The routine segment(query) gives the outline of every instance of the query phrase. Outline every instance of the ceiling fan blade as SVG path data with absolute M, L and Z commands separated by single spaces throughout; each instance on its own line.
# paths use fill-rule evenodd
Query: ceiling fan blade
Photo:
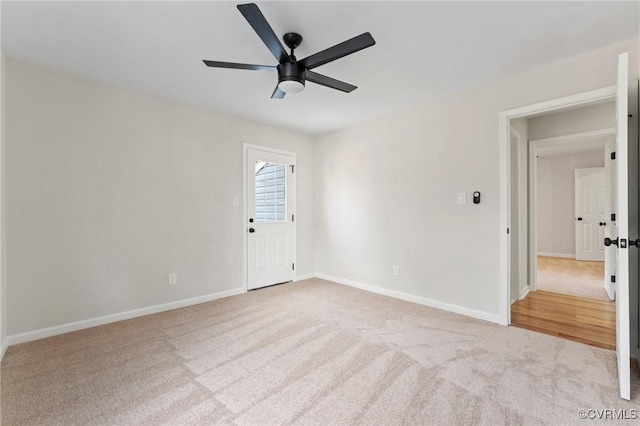
M 306 71 L 306 81 L 308 81 L 348 93 L 350 93 L 358 87 L 339 80 L 334 79 L 311 71 Z
M 367 32 L 341 43 L 305 58 L 300 61 L 306 69 L 311 69 L 351 54 L 376 44 L 370 33 Z
M 236 69 L 253 70 L 260 71 L 270 71 L 274 72 L 278 69 L 274 66 L 257 65 L 249 64 L 236 63 L 204 60 L 203 61 L 204 64 L 209 67 L 225 68 Z
M 253 3 L 238 5 L 237 7 L 254 30 L 279 62 L 280 63 L 291 60 L 289 56 L 271 27 L 261 12 L 257 5 Z
M 282 91 L 277 85 L 273 93 L 272 94 L 271 98 L 276 99 L 281 99 L 285 97 L 286 93 L 287 92 Z

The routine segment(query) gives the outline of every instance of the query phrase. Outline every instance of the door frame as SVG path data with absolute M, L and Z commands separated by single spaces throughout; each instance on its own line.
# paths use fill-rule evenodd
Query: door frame
M 510 196 L 513 194 L 513 187 L 517 187 L 517 198 L 516 203 L 519 207 L 521 197 L 520 190 L 521 184 L 520 161 L 519 157 L 520 151 L 520 146 L 522 139 L 522 135 L 516 128 L 511 125 L 510 128 L 510 138 L 514 137 L 517 139 L 515 155 L 516 168 L 515 175 L 515 182 L 513 181 L 514 175 L 512 159 L 510 156 L 510 171 L 509 192 Z M 511 239 L 507 240 L 509 245 L 508 249 L 510 257 L 509 270 L 509 279 L 513 278 L 513 268 L 517 268 L 517 279 L 518 289 L 520 288 L 520 284 L 523 280 L 520 262 L 520 251 L 521 245 L 519 229 L 520 227 L 520 219 L 518 216 L 518 240 L 515 245 Z M 510 304 L 522 299 L 520 290 L 514 299 L 510 292 Z M 515 251 L 516 265 L 512 265 L 514 249 Z M 513 214 L 510 218 L 510 223 L 513 218 Z M 510 198 L 510 202 L 514 201 Z
M 537 236 L 537 181 L 538 177 L 537 168 L 537 156 L 539 148 L 553 146 L 559 146 L 577 143 L 576 140 L 588 139 L 598 137 L 615 136 L 616 132 L 616 128 L 608 128 L 598 130 L 565 135 L 534 140 L 529 141 L 528 156 L 528 184 L 529 206 L 528 217 L 529 219 L 528 230 L 529 228 L 528 253 L 529 277 L 528 278 L 530 291 L 535 291 L 537 288 L 537 255 L 538 251 Z
M 499 320 L 501 325 L 509 325 L 511 321 L 510 288 L 509 269 L 510 265 L 509 238 L 508 230 L 510 226 L 510 193 L 509 184 L 511 180 L 510 166 L 511 154 L 510 141 L 511 137 L 511 120 L 538 114 L 563 110 L 615 99 L 616 93 L 616 86 L 606 87 L 565 97 L 520 107 L 500 112 L 498 117 L 499 141 L 500 189 L 500 207 L 498 236 L 499 240 L 500 302 Z
M 292 157 L 294 165 L 297 167 L 296 156 L 295 152 L 283 150 L 261 145 L 243 143 L 242 153 L 243 197 L 242 211 L 243 209 L 242 219 L 243 263 L 243 286 L 244 292 L 248 292 L 248 270 L 249 266 L 248 259 L 248 244 L 247 240 L 248 230 L 248 215 L 247 208 L 248 204 L 247 181 L 247 153 L 249 149 L 288 156 Z M 293 236 L 292 241 L 293 250 L 292 257 L 292 261 L 296 266 L 293 271 L 293 281 L 296 280 L 298 273 L 297 250 L 297 220 L 293 220 L 292 225 Z M 293 187 L 293 205 L 291 211 L 296 212 L 297 195 L 296 190 L 296 171 L 292 175 L 293 185 L 287 185 Z

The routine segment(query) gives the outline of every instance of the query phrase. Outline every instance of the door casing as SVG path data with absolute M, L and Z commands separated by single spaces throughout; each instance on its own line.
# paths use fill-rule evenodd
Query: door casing
M 586 106 L 593 103 L 609 101 L 615 99 L 616 93 L 616 86 L 610 86 L 604 88 L 521 107 L 500 112 L 498 117 L 499 133 L 500 192 L 499 235 L 500 307 L 499 318 L 502 325 L 510 325 L 511 319 L 509 264 L 510 260 L 509 243 L 510 236 L 508 232 L 510 225 L 510 189 L 509 184 L 511 179 L 510 172 L 510 161 L 511 119 L 527 117 L 537 114 L 558 111 L 573 107 Z

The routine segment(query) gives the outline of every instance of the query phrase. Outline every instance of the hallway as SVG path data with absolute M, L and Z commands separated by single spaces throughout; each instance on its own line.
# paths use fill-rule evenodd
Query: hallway
M 592 261 L 578 261 L 574 259 L 542 256 L 538 256 L 537 269 L 537 289 L 550 292 L 559 293 L 604 301 L 610 301 L 604 288 L 604 262 Z

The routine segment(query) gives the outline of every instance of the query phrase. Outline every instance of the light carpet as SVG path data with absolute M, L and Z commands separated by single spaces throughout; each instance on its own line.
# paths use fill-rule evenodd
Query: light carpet
M 578 261 L 574 259 L 538 256 L 537 283 L 537 289 L 547 291 L 572 295 L 606 301 L 610 301 L 604 288 L 604 262 L 592 261 Z
M 577 413 L 579 409 L 620 408 L 638 410 L 639 380 L 633 376 L 633 402 L 625 402 L 618 397 L 614 352 L 512 327 L 506 327 L 316 279 L 268 288 L 196 306 L 138 318 L 11 347 L 2 363 L 1 391 L 2 425 L 66 425 L 299 424 L 303 425 L 372 424 L 583 424 Z

